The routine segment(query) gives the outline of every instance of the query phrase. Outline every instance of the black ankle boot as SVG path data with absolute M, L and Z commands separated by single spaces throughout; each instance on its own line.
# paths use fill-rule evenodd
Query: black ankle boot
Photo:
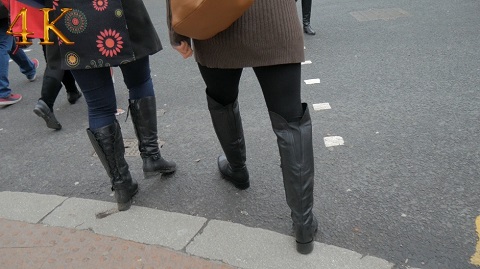
M 310 24 L 305 25 L 304 23 L 303 30 L 304 28 L 304 33 L 306 33 L 308 35 L 315 35 L 316 33 L 313 29 Z
M 40 99 L 35 106 L 34 110 L 33 110 L 36 115 L 44 119 L 48 128 L 59 130 L 63 127 L 62 126 L 55 117 L 54 113 L 53 112 L 44 101 Z
M 129 100 L 129 110 L 130 110 L 135 131 L 138 141 L 138 146 L 143 162 L 143 170 L 146 177 L 149 177 L 157 175 L 161 173 L 172 173 L 176 171 L 176 166 L 175 162 L 163 159 L 160 153 L 158 142 L 157 128 L 156 105 L 155 97 L 152 96 L 134 100 Z
M 298 122 L 288 122 L 281 116 L 273 112 L 269 112 L 273 130 L 277 137 L 277 142 L 281 159 L 281 166 L 286 196 L 287 203 L 291 210 L 291 214 L 297 245 L 297 251 L 302 254 L 307 254 L 313 251 L 315 235 L 318 225 L 317 221 L 312 211 L 313 207 L 314 165 L 312 138 L 312 129 L 310 117 L 307 105 L 303 103 L 304 115 Z
M 218 157 L 218 167 L 223 177 L 232 183 L 239 189 L 246 189 L 250 186 L 249 179 L 249 174 L 245 163 L 246 161 L 246 150 L 242 124 L 237 100 L 234 103 L 223 106 L 207 95 L 207 101 L 210 114 L 215 132 L 225 154 Z
M 112 187 L 112 191 L 114 191 L 114 195 L 117 202 L 119 211 L 124 211 L 130 209 L 132 197 L 138 192 L 138 183 L 131 176 L 128 165 L 124 158 L 125 150 L 121 130 L 119 123 L 115 119 L 115 122 L 107 126 L 94 130 L 87 129 L 87 133 L 89 138 L 111 181 Z

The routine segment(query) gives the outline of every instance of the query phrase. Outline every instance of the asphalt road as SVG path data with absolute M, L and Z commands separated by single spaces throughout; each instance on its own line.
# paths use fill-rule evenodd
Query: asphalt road
M 480 108 L 480 52 L 480 1 L 471 0 L 377 1 L 331 1 L 314 1 L 312 24 L 318 35 L 305 37 L 306 57 L 311 63 L 302 66 L 304 80 L 321 79 L 319 84 L 303 84 L 302 99 L 309 104 L 313 123 L 316 172 L 315 209 L 320 225 L 318 241 L 386 259 L 397 264 L 398 268 L 413 267 L 456 269 L 477 268 L 469 260 L 476 251 L 477 238 L 475 220 L 480 214 L 480 172 Z M 165 25 L 165 3 L 148 0 L 147 4 L 165 49 L 151 58 L 152 72 L 156 89 L 160 140 L 165 141 L 162 155 L 177 162 L 178 171 L 173 175 L 156 179 L 143 179 L 140 157 L 127 157 L 133 176 L 139 179 L 141 190 L 134 201 L 137 205 L 234 222 L 290 234 L 290 217 L 285 201 L 277 148 L 259 86 L 251 69 L 244 70 L 239 99 L 246 137 L 248 165 L 252 181 L 249 190 L 239 191 L 220 178 L 215 159 L 221 151 L 211 126 L 204 93 L 205 86 L 192 59 L 184 60 L 171 49 Z M 68 104 L 64 90 L 57 99 L 55 114 L 64 127 L 61 131 L 52 131 L 31 111 L 40 94 L 41 78 L 29 83 L 12 62 L 10 69 L 11 87 L 25 97 L 20 103 L 0 109 L 0 190 L 32 192 L 113 201 L 105 171 L 96 157 L 86 135 L 87 122 L 86 105 L 83 98 L 75 105 Z M 120 71 L 115 68 L 118 107 L 126 109 L 128 96 Z M 119 116 L 125 140 L 136 138 L 131 123 L 125 114 Z M 326 147 L 324 137 L 341 136 L 345 145 Z M 42 60 L 41 46 L 33 45 L 27 53 Z M 314 111 L 313 104 L 328 103 L 332 109 Z

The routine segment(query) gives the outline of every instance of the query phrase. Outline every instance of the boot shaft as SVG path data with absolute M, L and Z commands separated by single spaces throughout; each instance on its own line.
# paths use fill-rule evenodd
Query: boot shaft
M 232 168 L 242 168 L 245 166 L 246 158 L 246 149 L 242 123 L 241 117 L 240 115 L 238 101 L 236 100 L 232 103 L 225 106 L 215 101 L 214 99 L 207 95 L 207 103 L 215 132 L 227 159 Z
M 313 213 L 314 163 L 312 139 L 312 128 L 311 121 L 307 105 L 302 103 L 304 111 L 302 118 L 296 122 L 288 122 L 281 116 L 273 112 L 269 112 L 273 130 L 277 137 L 277 142 L 281 159 L 281 166 L 287 203 L 291 210 L 291 216 L 294 224 L 297 242 L 308 242 L 312 240 L 314 235 L 312 227 L 316 226 Z
M 111 180 L 112 186 L 117 185 L 118 188 L 121 188 L 123 183 L 128 185 L 132 182 L 132 178 L 129 169 L 128 165 L 124 157 L 125 150 L 120 125 L 116 119 L 112 124 L 95 130 L 87 129 L 88 136 L 98 156 Z
M 138 148 L 143 161 L 143 170 L 146 177 L 158 175 L 160 173 L 173 173 L 176 169 L 176 165 L 174 162 L 163 159 L 160 153 L 157 131 L 157 123 L 156 100 L 154 96 L 150 96 L 139 99 L 129 100 L 129 111 L 131 111 L 133 125 L 138 141 Z
M 154 96 L 142 98 L 141 99 L 129 100 L 129 108 L 136 135 L 138 139 L 138 147 L 142 157 L 143 158 L 159 154 L 159 150 L 157 128 L 157 123 L 156 100 Z

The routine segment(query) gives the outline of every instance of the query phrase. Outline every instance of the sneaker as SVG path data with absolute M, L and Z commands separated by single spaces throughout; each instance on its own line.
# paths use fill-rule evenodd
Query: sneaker
M 38 66 L 39 68 L 39 63 L 38 59 L 34 58 L 32 58 L 31 61 L 33 62 L 35 71 L 37 70 Z M 35 74 L 32 76 L 27 77 L 30 82 L 31 82 L 35 81 L 37 76 L 36 73 L 36 71 Z
M 9 96 L 2 98 L 0 98 L 0 106 L 2 106 L 14 104 L 18 102 L 22 99 L 22 95 L 18 94 L 10 94 Z

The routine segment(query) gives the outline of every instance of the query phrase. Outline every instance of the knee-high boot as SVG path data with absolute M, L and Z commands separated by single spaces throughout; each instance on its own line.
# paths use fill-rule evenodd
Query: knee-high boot
M 154 96 L 150 96 L 139 99 L 129 100 L 129 109 L 131 112 L 133 124 L 138 141 L 138 146 L 143 162 L 143 171 L 146 177 L 153 176 L 163 173 L 172 173 L 176 171 L 176 162 L 168 161 L 162 158 L 158 144 L 156 100 Z
M 107 126 L 95 130 L 87 129 L 87 133 L 89 138 L 111 181 L 112 187 L 118 206 L 118 211 L 123 211 L 129 209 L 131 205 L 131 198 L 138 192 L 138 185 L 136 180 L 132 179 L 127 162 L 124 158 L 125 150 L 121 130 L 119 123 L 115 119 L 115 122 Z
M 303 28 L 305 33 L 309 35 L 314 35 L 316 34 L 310 24 L 311 12 L 312 4 L 312 0 L 301 0 L 302 4 L 302 10 Z
M 273 130 L 277 137 L 277 142 L 281 159 L 281 166 L 286 197 L 287 204 L 291 210 L 291 216 L 295 233 L 298 253 L 309 254 L 313 249 L 313 243 L 318 224 L 316 219 L 312 212 L 313 204 L 314 170 L 314 164 L 312 138 L 312 130 L 311 121 L 307 105 L 303 104 L 304 113 L 302 118 L 297 122 L 288 122 L 281 116 L 273 112 L 269 112 Z
M 246 149 L 241 119 L 237 100 L 231 104 L 224 106 L 215 101 L 214 99 L 207 95 L 207 102 L 213 125 L 215 131 L 218 139 L 224 152 L 224 155 L 220 155 L 217 160 L 219 169 L 223 177 L 235 185 L 234 186 L 240 189 L 246 189 L 250 186 L 248 170 L 245 163 L 246 161 Z

